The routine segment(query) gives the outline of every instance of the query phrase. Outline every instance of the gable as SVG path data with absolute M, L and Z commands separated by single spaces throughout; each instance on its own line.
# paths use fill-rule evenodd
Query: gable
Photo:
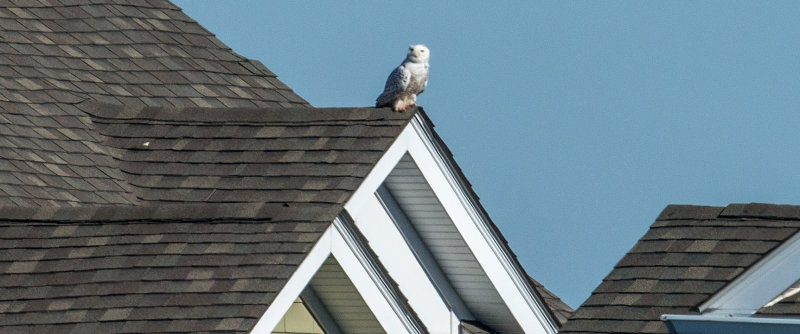
M 552 314 L 533 287 L 499 233 L 479 204 L 457 167 L 430 127 L 421 111 L 403 131 L 345 206 L 377 255 L 383 259 L 389 273 L 398 282 L 400 289 L 409 299 L 410 305 L 418 311 L 421 319 L 432 332 L 448 332 L 453 330 L 451 321 L 441 322 L 449 316 L 460 321 L 477 321 L 498 332 L 555 332 L 557 327 Z M 414 268 L 396 263 L 417 263 Z M 423 277 L 430 285 L 419 286 Z
M 315 283 L 326 262 L 334 260 L 341 265 L 340 278 L 346 277 L 354 283 L 347 291 L 356 290 L 385 332 L 403 332 L 458 333 L 465 331 L 512 333 L 555 333 L 557 327 L 553 309 L 548 308 L 528 277 L 518 265 L 494 226 L 483 220 L 485 212 L 478 207 L 469 206 L 475 200 L 454 177 L 451 160 L 438 162 L 432 153 L 441 154 L 432 143 L 421 131 L 429 131 L 423 112 L 419 109 L 346 202 L 343 213 L 333 226 L 347 227 L 351 232 L 330 228 L 328 237 L 323 236 L 307 259 L 308 265 L 302 265 L 261 319 L 254 332 L 265 333 L 275 326 L 294 300 L 305 295 L 323 296 L 321 304 L 336 305 L 345 309 L 355 307 L 338 302 L 324 302 L 326 293 Z M 338 315 L 336 310 L 323 307 L 326 317 L 334 319 L 328 327 L 341 328 L 340 321 L 351 317 Z M 347 258 L 358 253 L 361 265 L 347 265 Z M 373 273 L 372 279 L 360 280 L 363 270 Z M 346 235 L 357 236 L 348 244 Z M 359 298 L 344 298 L 353 302 Z
M 342 212 L 326 230 L 287 282 L 253 328 L 251 333 L 271 333 L 298 297 L 310 306 L 320 324 L 327 333 L 411 333 L 418 334 L 427 333 L 425 326 L 421 323 L 381 264 L 377 257 L 371 251 L 347 214 Z

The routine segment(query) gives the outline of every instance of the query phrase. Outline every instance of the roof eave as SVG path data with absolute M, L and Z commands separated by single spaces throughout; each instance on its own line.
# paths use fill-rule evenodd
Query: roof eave
M 666 314 L 661 316 L 661 320 L 665 322 L 670 334 L 714 334 L 718 333 L 739 334 L 760 333 L 787 334 L 800 332 L 800 319 L 772 318 L 736 317 L 725 317 L 694 315 L 680 315 Z

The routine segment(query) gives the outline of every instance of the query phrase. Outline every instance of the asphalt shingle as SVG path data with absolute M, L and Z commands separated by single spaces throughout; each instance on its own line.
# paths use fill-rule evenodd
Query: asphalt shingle
M 4 332 L 40 332 L 47 329 L 80 332 L 99 326 L 109 332 L 145 331 L 151 327 L 163 332 L 174 326 L 177 330 L 214 331 L 223 328 L 227 331 L 244 332 L 251 328 L 300 262 L 340 210 L 339 206 L 293 208 L 266 204 L 239 204 L 217 205 L 194 205 L 95 207 L 46 209 L 0 208 L 0 227 L 4 232 L 0 239 L 0 306 L 0 325 Z
M 107 139 L 103 144 L 108 145 L 114 153 L 120 168 L 140 200 L 148 202 L 250 202 L 343 204 L 406 125 L 415 113 L 394 113 L 387 109 L 357 108 L 324 109 L 312 108 L 273 109 L 179 108 L 120 107 L 106 104 L 85 103 L 78 106 L 90 115 L 97 130 Z
M 306 102 L 277 80 L 276 76 L 260 63 L 237 55 L 169 1 L 66 1 L 39 2 L 0 2 L 0 29 L 4 32 L 0 42 L 0 118 L 0 158 L 27 164 L 25 171 L 33 175 L 17 179 L 28 186 L 28 191 L 0 194 L 7 201 L 29 206 L 103 204 L 134 204 L 137 200 L 107 148 L 102 145 L 93 124 L 75 104 L 87 99 L 119 104 L 159 106 L 273 107 L 309 106 Z M 93 185 L 99 183 L 116 183 L 115 190 L 77 188 L 67 177 L 79 177 Z M 90 160 L 103 170 L 103 175 L 87 169 L 80 171 L 72 170 L 65 165 Z M 0 186 L 5 187 L 12 169 L 0 167 Z M 55 183 L 42 184 L 33 180 L 54 177 Z M 85 191 L 95 192 L 96 196 L 88 195 Z
M 749 268 L 760 259 L 800 230 L 800 207 L 753 203 L 749 204 L 732 204 L 726 207 L 671 205 L 665 208 L 647 232 L 568 320 L 560 333 L 668 333 L 667 328 L 658 318 L 663 314 L 699 314 L 696 308 Z M 773 315 L 800 315 L 797 298 L 790 298 L 770 308 L 762 309 L 759 313 Z
M 551 314 L 560 328 L 575 311 L 565 303 L 557 296 L 549 290 L 545 288 L 542 284 L 530 277 L 529 278 L 531 283 L 545 304 L 545 306 Z

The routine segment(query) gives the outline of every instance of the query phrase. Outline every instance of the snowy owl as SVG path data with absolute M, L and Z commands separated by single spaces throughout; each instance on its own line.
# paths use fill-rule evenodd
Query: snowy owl
M 394 111 L 404 111 L 408 108 L 415 105 L 416 97 L 425 90 L 428 80 L 428 76 L 430 52 L 426 46 L 421 44 L 410 46 L 406 57 L 402 64 L 392 71 L 386 82 L 384 92 L 376 99 L 376 107 L 382 107 L 391 106 Z

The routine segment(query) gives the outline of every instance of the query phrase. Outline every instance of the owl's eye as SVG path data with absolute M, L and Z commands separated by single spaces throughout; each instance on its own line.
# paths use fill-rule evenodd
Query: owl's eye
M 426 51 L 424 50 L 420 50 L 420 52 L 424 53 Z

